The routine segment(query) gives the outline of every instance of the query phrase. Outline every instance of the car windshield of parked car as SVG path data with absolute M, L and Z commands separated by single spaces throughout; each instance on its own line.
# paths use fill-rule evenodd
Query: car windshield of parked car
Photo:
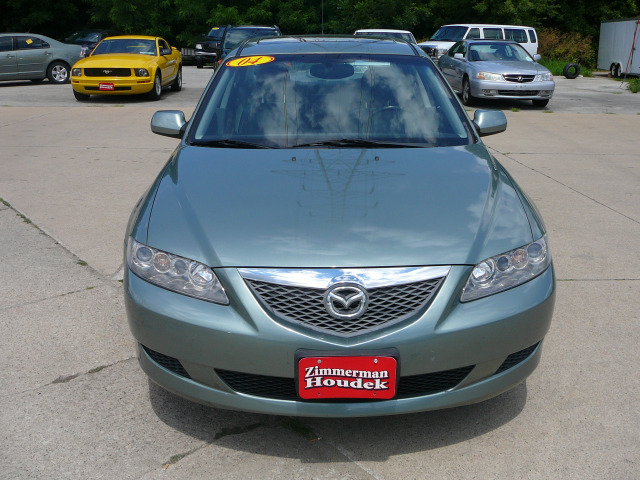
M 360 36 L 384 37 L 401 39 L 411 43 L 416 43 L 415 39 L 411 33 L 400 32 L 378 31 L 359 31 L 354 34 Z
M 490 43 L 470 44 L 469 49 L 469 61 L 513 61 L 534 62 L 534 60 L 521 45 L 500 43 L 496 42 L 497 43 Z
M 91 56 L 94 56 L 104 54 L 141 54 L 153 56 L 157 55 L 156 43 L 155 40 L 144 39 L 113 38 L 115 39 L 104 39 L 93 51 Z
M 220 40 L 224 34 L 225 30 L 224 28 L 216 27 L 214 27 L 208 32 L 207 37 L 214 38 L 212 39 Z
M 81 45 L 89 43 L 93 43 L 98 42 L 101 38 L 101 33 L 93 31 L 94 32 L 85 31 L 81 32 L 77 32 L 70 36 L 65 39 L 65 43 L 76 44 Z
M 440 28 L 431 38 L 431 40 L 440 41 L 459 41 L 463 39 L 465 34 L 468 29 L 466 26 L 445 26 Z
M 256 37 L 262 37 L 276 35 L 276 30 L 267 28 L 239 28 L 237 29 L 230 29 L 225 36 L 224 41 L 223 48 L 225 51 L 229 51 L 245 40 Z
M 244 148 L 343 147 L 388 147 L 401 146 L 422 147 L 466 145 L 475 140 L 464 113 L 432 63 L 428 59 L 420 57 L 380 55 L 316 55 L 244 56 L 225 62 L 192 121 L 188 142 L 194 145 Z

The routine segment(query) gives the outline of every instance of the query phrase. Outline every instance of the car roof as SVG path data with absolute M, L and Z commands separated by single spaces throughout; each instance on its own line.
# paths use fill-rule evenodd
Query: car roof
M 226 28 L 230 30 L 233 29 L 268 29 L 272 30 L 274 29 L 278 29 L 278 27 L 274 25 L 270 26 L 260 25 L 237 25 L 235 26 L 229 26 Z
M 491 27 L 500 28 L 514 28 L 533 29 L 533 27 L 527 26 L 518 25 L 496 24 L 474 24 L 468 23 L 470 24 L 450 24 L 442 25 L 442 27 L 460 26 L 464 27 L 475 28 L 493 28 Z
M 511 40 L 499 39 L 467 39 L 459 41 L 471 44 L 490 44 L 494 43 L 507 44 L 511 44 L 520 45 L 519 43 Z
M 400 33 L 412 33 L 408 30 L 390 29 L 360 29 L 356 30 L 356 33 L 364 32 L 365 33 L 379 32 Z
M 162 38 L 160 37 L 153 36 L 139 35 L 113 35 L 115 36 L 110 36 L 105 38 L 105 40 L 108 39 L 124 39 L 143 40 L 155 40 L 158 38 Z
M 350 53 L 357 54 L 391 54 L 415 56 L 425 56 L 421 50 L 402 40 L 387 38 L 376 38 L 345 36 L 282 36 L 251 40 L 240 46 L 235 56 L 287 54 L 295 53 L 306 54 Z

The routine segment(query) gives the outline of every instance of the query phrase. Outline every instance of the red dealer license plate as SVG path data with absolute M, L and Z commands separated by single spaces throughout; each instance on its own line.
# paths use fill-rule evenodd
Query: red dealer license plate
M 99 90 L 102 91 L 113 91 L 114 89 L 114 84 L 112 83 L 100 83 L 99 86 Z
M 341 356 L 336 357 L 305 357 L 300 359 L 298 365 L 298 394 L 303 399 L 339 399 L 343 398 L 370 399 L 390 399 L 395 396 L 396 388 L 396 375 L 397 363 L 395 358 L 382 356 Z

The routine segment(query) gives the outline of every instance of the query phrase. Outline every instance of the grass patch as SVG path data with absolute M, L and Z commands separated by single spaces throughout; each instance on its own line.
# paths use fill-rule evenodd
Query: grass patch
M 543 113 L 555 113 L 551 110 L 544 110 Z
M 540 59 L 539 63 L 549 69 L 554 76 L 563 76 L 563 70 L 566 64 L 573 63 L 566 60 L 546 59 Z M 585 77 L 589 77 L 593 76 L 593 70 L 580 64 L 580 74 Z
M 638 93 L 640 90 L 640 77 L 633 77 L 635 78 L 630 78 L 626 79 L 626 80 L 629 85 L 629 90 L 633 93 Z
M 520 109 L 516 107 L 512 107 L 511 110 L 513 112 L 520 112 Z
M 83 266 L 87 266 L 88 264 L 87 262 L 82 260 L 78 260 L 76 263 L 79 265 Z

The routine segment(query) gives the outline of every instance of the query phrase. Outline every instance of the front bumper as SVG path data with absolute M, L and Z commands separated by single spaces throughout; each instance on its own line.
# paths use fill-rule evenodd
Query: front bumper
M 153 87 L 154 81 L 152 77 L 89 77 L 83 76 L 81 77 L 72 77 L 71 82 L 72 88 L 77 92 L 88 95 L 131 95 L 144 94 L 150 92 Z M 109 84 L 113 85 L 113 90 L 100 90 L 100 84 Z
M 472 96 L 478 98 L 492 98 L 509 99 L 532 100 L 542 100 L 552 98 L 556 84 L 552 81 L 520 83 L 512 82 L 493 82 L 482 80 L 472 79 L 470 83 L 471 91 Z
M 201 62 L 216 62 L 216 61 L 218 57 L 217 53 L 213 52 L 209 52 L 201 50 L 197 50 L 196 49 L 195 54 L 196 61 Z
M 127 270 L 125 277 L 125 298 L 130 328 L 138 343 L 139 364 L 151 379 L 166 389 L 194 401 L 218 407 L 270 414 L 337 417 L 401 414 L 474 403 L 502 393 L 524 380 L 537 366 L 541 353 L 541 343 L 550 325 L 554 305 L 555 285 L 552 267 L 534 280 L 516 288 L 482 299 L 462 304 L 457 301 L 471 267 L 453 267 L 432 304 L 416 319 L 355 337 L 345 338 L 299 330 L 295 327 L 282 325 L 271 319 L 259 305 L 235 269 L 218 269 L 216 273 L 227 289 L 231 302 L 230 306 L 221 306 L 173 293 L 145 282 Z M 399 392 L 403 384 L 430 374 L 445 378 L 452 372 L 463 373 L 454 383 L 425 394 L 419 390 L 392 400 L 333 402 L 303 401 L 278 389 L 275 393 L 269 386 L 262 390 L 230 380 L 230 376 L 245 381 L 290 386 L 294 378 L 296 350 L 345 351 L 350 354 L 394 348 L 399 352 Z

